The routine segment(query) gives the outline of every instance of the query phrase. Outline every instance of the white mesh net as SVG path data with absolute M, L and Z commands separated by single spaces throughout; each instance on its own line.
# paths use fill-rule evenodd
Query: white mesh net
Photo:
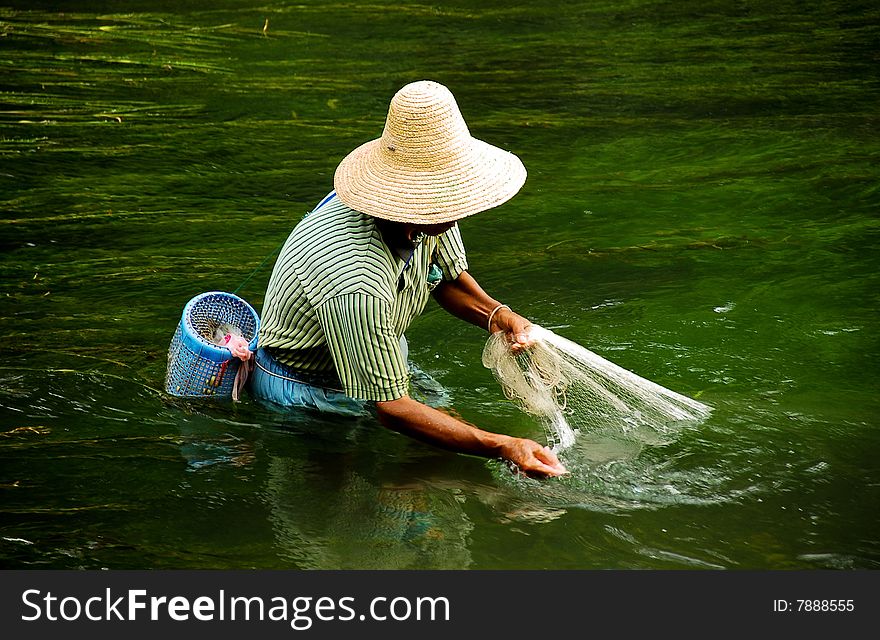
M 514 401 L 526 412 L 539 418 L 547 431 L 555 452 L 563 450 L 574 444 L 577 428 L 603 428 L 613 425 L 624 431 L 645 427 L 662 432 L 675 423 L 703 420 L 712 411 L 709 406 L 653 383 L 546 329 L 533 324 L 529 335 L 537 341 L 533 347 L 518 354 L 512 352 L 504 334 L 499 332 L 490 336 L 483 352 L 482 363 L 493 372 L 508 398 Z

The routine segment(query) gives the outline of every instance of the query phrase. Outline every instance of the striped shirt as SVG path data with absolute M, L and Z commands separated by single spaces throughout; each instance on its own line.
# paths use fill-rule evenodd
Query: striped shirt
M 397 256 L 384 241 L 375 219 L 349 208 L 332 192 L 296 225 L 282 249 L 270 278 L 262 311 L 259 346 L 268 349 L 276 359 L 295 370 L 311 374 L 336 375 L 346 395 L 363 400 L 384 401 L 396 399 L 408 393 L 409 373 L 399 340 L 412 321 L 425 307 L 432 287 L 427 280 L 432 261 L 438 266 L 444 280 L 455 280 L 467 267 L 466 255 L 457 225 L 437 237 L 428 237 L 416 247 L 408 262 Z

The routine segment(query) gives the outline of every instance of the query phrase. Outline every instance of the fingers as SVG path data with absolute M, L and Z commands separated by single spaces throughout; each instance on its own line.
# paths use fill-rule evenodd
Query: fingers
M 558 477 L 567 474 L 567 470 L 563 467 L 555 467 L 551 466 L 541 463 L 539 467 L 535 469 L 533 469 L 531 473 L 539 473 L 547 477 Z
M 537 458 L 549 465 L 554 466 L 561 465 L 560 461 L 554 452 L 548 447 L 544 446 L 537 450 L 535 454 Z
M 538 461 L 536 461 L 527 468 L 525 467 L 520 467 L 523 472 L 528 476 L 533 477 L 556 477 L 567 474 L 569 472 L 562 466 L 557 467 L 551 466 Z
M 528 475 L 532 476 L 551 477 L 556 477 L 569 473 L 566 469 L 550 449 L 530 440 L 524 440 L 522 455 L 520 460 L 515 461 L 522 471 Z
M 527 326 L 517 331 L 513 331 L 507 335 L 511 344 L 511 350 L 515 353 L 519 353 L 532 347 L 537 341 L 531 337 L 528 331 L 529 324 Z
M 547 447 L 543 447 L 535 453 L 537 459 L 538 459 L 548 467 L 554 470 L 555 475 L 562 475 L 568 473 L 567 469 L 563 466 L 561 462 L 553 451 Z
M 516 353 L 531 347 L 536 342 L 530 336 L 531 322 L 522 316 L 514 312 L 509 311 L 496 317 L 496 321 L 498 329 L 506 333 L 508 341 L 511 345 L 511 349 Z

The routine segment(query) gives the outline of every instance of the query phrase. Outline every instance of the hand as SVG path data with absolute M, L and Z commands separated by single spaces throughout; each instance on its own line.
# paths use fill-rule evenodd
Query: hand
M 536 341 L 530 337 L 529 330 L 532 325 L 530 321 L 516 313 L 505 307 L 499 310 L 492 319 L 491 333 L 501 331 L 505 332 L 507 338 L 513 352 L 518 353 L 527 349 L 534 345 Z
M 528 439 L 511 437 L 502 449 L 502 457 L 517 465 L 526 475 L 541 477 L 554 477 L 569 473 L 549 448 Z

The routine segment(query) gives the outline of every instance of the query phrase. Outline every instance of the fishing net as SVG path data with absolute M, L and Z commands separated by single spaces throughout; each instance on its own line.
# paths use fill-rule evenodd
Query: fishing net
M 533 324 L 529 336 L 537 342 L 529 349 L 514 355 L 504 333 L 498 332 L 489 337 L 481 358 L 485 367 L 491 369 L 507 397 L 515 402 L 526 412 L 540 419 L 547 431 L 555 451 L 563 450 L 575 443 L 576 429 L 614 426 L 624 431 L 645 427 L 661 432 L 682 421 L 699 421 L 708 416 L 711 410 L 709 406 L 670 390 L 630 372 L 585 348 L 546 329 Z

